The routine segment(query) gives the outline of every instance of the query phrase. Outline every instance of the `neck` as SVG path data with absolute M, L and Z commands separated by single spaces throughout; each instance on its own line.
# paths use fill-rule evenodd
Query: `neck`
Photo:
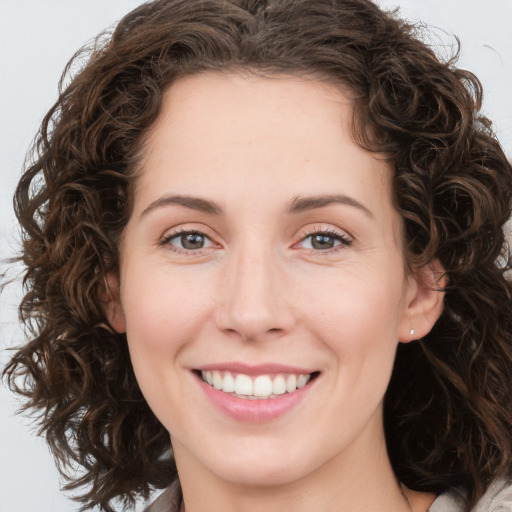
M 313 510 L 321 510 L 327 512 L 337 512 L 341 510 L 364 512 L 379 510 L 392 510 L 396 512 L 425 512 L 433 500 L 435 496 L 409 491 L 399 483 L 391 467 L 383 438 L 376 441 L 362 450 L 360 446 L 353 446 L 301 478 L 277 485 L 255 485 L 225 480 L 210 472 L 177 442 L 173 442 L 174 449 L 183 492 L 184 504 L 182 511 L 191 512 L 202 512 L 206 510 L 213 512 L 254 512 L 264 510 L 268 512 L 309 512 Z

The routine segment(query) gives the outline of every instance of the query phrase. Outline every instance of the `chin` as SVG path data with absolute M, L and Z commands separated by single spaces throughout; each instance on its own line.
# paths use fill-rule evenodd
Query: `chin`
M 245 451 L 242 449 L 220 450 L 216 453 L 201 457 L 200 464 L 208 468 L 210 472 L 223 480 L 242 486 L 267 487 L 287 485 L 304 477 L 317 466 L 305 453 L 298 453 L 296 449 L 291 452 L 280 444 L 282 448 L 271 446 L 266 447 L 259 443 L 257 451 L 253 448 Z M 226 457 L 226 453 L 231 454 Z
M 291 464 L 287 463 L 280 463 L 276 464 L 268 463 L 268 461 L 260 460 L 258 465 L 237 462 L 228 466 L 223 464 L 222 467 L 216 467 L 214 471 L 216 475 L 224 480 L 240 486 L 255 487 L 273 487 L 286 485 L 301 479 L 304 475 L 295 468 L 290 468 Z

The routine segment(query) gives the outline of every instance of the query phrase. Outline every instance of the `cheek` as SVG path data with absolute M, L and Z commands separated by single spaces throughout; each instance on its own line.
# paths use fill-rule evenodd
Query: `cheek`
M 332 280 L 318 287 L 319 291 L 313 295 L 309 295 L 304 303 L 304 309 L 309 311 L 309 316 L 335 337 L 340 335 L 359 344 L 361 339 L 372 333 L 374 337 L 387 338 L 396 336 L 403 310 L 402 289 L 396 284 L 402 282 L 398 277 L 394 284 L 387 279 L 372 279 L 369 272 L 369 277 L 364 279 L 347 276 L 337 282 Z M 371 342 L 370 338 L 364 342 Z
M 179 349 L 180 345 L 191 339 L 200 328 L 207 310 L 211 309 L 212 301 L 206 289 L 182 280 L 173 278 L 161 273 L 156 277 L 141 278 L 145 273 L 139 273 L 139 278 L 127 269 L 127 275 L 131 276 L 124 284 L 121 297 L 126 321 L 127 336 L 132 349 L 157 356 L 166 353 L 170 354 Z
M 131 361 L 139 387 L 150 407 L 163 424 L 169 424 L 168 417 L 170 404 L 174 404 L 173 417 L 177 414 L 175 410 L 184 392 L 183 383 L 178 377 L 183 371 L 181 352 L 195 340 L 205 321 L 204 316 L 206 296 L 202 293 L 190 293 L 190 287 L 169 284 L 173 281 L 165 278 L 160 274 L 160 279 L 152 279 L 145 273 L 137 275 L 126 272 L 127 278 L 123 284 L 121 296 L 126 323 L 126 332 Z
M 330 352 L 332 364 L 336 366 L 342 387 L 350 386 L 368 394 L 380 394 L 387 385 L 393 365 L 398 341 L 403 304 L 400 275 L 393 275 L 388 278 L 376 276 L 368 272 L 368 278 L 363 279 L 347 274 L 337 282 L 324 283 L 324 290 L 330 289 L 330 293 L 317 293 L 310 297 L 308 304 L 309 328 Z

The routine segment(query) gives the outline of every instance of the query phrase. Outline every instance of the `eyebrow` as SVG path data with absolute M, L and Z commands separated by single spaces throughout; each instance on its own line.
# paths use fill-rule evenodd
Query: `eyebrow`
M 198 197 L 182 195 L 167 195 L 159 198 L 149 204 L 141 214 L 141 217 L 145 216 L 155 209 L 169 205 L 176 205 L 203 212 L 209 214 L 219 215 L 223 214 L 223 210 L 219 205 L 212 201 Z
M 309 210 L 316 209 L 336 204 L 346 205 L 354 207 L 362 211 L 368 216 L 373 218 L 374 214 L 360 202 L 348 196 L 338 194 L 336 195 L 323 195 L 317 196 L 295 197 L 287 208 L 287 212 L 293 214 L 300 213 Z M 224 213 L 223 209 L 215 202 L 199 197 L 184 195 L 167 195 L 159 198 L 149 204 L 141 214 L 141 217 L 145 216 L 154 210 L 169 205 L 177 205 L 203 212 L 208 214 L 221 215 Z
M 320 208 L 332 205 L 333 204 L 340 204 L 354 207 L 360 210 L 368 216 L 374 219 L 374 214 L 365 206 L 361 203 L 353 198 L 342 194 L 338 194 L 334 195 L 326 195 L 302 197 L 296 196 L 291 202 L 288 208 L 288 213 L 299 213 L 308 210 Z

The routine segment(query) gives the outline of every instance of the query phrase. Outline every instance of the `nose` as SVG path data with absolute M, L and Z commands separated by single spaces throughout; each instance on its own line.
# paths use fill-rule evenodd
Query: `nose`
M 295 317 L 291 303 L 291 292 L 286 273 L 276 257 L 270 248 L 254 250 L 240 248 L 238 252 L 233 254 L 228 258 L 218 296 L 220 300 L 217 309 L 216 320 L 219 329 L 237 335 L 245 341 L 261 341 L 271 338 L 275 338 L 290 331 L 295 321 Z

